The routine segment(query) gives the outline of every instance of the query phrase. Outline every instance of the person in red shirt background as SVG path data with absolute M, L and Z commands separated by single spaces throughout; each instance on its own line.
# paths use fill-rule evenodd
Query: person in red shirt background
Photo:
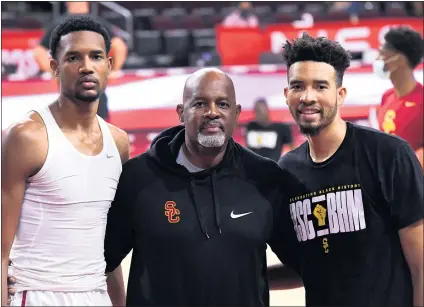
M 402 26 L 390 29 L 384 37 L 384 43 L 380 50 L 378 58 L 374 63 L 374 72 L 381 77 L 386 78 L 391 80 L 393 87 L 385 92 L 382 97 L 381 105 L 377 112 L 377 118 L 380 130 L 400 137 L 407 141 L 415 151 L 422 165 L 423 163 L 423 85 L 415 79 L 413 71 L 421 61 L 424 50 L 424 45 L 422 35 L 409 27 Z

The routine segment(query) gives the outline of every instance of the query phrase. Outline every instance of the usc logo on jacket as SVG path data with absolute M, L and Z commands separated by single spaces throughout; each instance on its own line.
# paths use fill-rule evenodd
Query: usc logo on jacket
M 176 207 L 176 203 L 173 201 L 167 201 L 165 204 L 165 216 L 169 217 L 168 218 L 168 222 L 171 223 L 178 223 L 180 220 L 180 209 L 179 211 Z

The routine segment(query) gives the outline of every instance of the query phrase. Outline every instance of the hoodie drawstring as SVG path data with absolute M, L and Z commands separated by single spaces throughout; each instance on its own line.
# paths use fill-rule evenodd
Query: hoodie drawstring
M 203 219 L 201 212 L 201 211 L 198 207 L 195 197 L 195 185 L 193 181 L 191 180 L 190 179 L 191 194 L 196 212 L 202 231 L 208 240 L 210 238 L 208 234 L 208 231 Z
M 222 233 L 222 231 L 220 225 L 220 207 L 218 198 L 216 190 L 216 173 L 214 170 L 211 177 L 212 189 L 213 200 L 215 213 L 215 222 L 220 234 Z M 195 184 L 193 180 L 190 180 L 190 187 L 191 189 L 189 191 L 193 200 L 194 205 L 199 223 L 202 230 L 202 231 L 208 240 L 210 237 L 202 215 L 201 210 L 198 206 L 195 195 L 195 188 L 196 190 Z
M 213 171 L 211 176 L 212 186 L 213 200 L 215 212 L 215 218 L 216 224 L 218 228 L 220 235 L 222 232 L 220 226 L 220 207 L 218 198 L 215 187 L 216 187 L 216 171 Z

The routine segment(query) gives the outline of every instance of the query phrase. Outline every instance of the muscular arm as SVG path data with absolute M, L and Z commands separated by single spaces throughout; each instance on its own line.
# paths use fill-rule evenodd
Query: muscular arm
M 2 195 L 1 218 L 2 222 L 1 247 L 2 269 L 2 306 L 7 305 L 7 279 L 9 256 L 18 226 L 27 179 L 41 168 L 47 155 L 47 136 L 44 125 L 40 122 L 31 119 L 27 119 L 21 123 L 13 126 L 5 133 L 2 146 L 2 176 L 1 189 Z
M 50 55 L 48 49 L 43 46 L 39 45 L 33 50 L 33 54 L 35 59 L 39 66 L 41 71 L 48 72 L 52 72 L 52 71 L 50 67 Z
M 124 40 L 118 37 L 114 37 L 111 41 L 111 52 L 113 59 L 113 64 L 112 71 L 118 71 L 121 69 L 125 62 L 127 57 L 128 48 Z
M 112 272 L 107 273 L 107 282 L 108 292 L 112 302 L 113 306 L 126 306 L 126 294 L 123 277 L 121 265 L 120 265 Z M 129 157 L 129 143 L 128 136 L 126 132 L 114 126 L 109 124 L 110 129 L 121 157 L 122 164 L 128 161 Z
M 399 234 L 403 252 L 407 261 L 411 274 L 412 278 L 413 290 L 413 300 L 414 306 L 424 306 L 423 294 L 424 288 L 423 277 L 424 273 L 423 264 L 423 259 L 424 255 L 423 251 L 424 247 L 423 240 L 424 233 L 423 222 L 423 218 L 421 220 L 411 225 L 406 227 L 399 230 Z

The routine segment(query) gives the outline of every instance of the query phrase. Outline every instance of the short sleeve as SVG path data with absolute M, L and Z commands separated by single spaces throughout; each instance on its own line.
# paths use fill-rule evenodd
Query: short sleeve
M 273 176 L 274 183 L 277 184 L 278 190 L 275 199 L 273 209 L 273 225 L 270 237 L 267 243 L 282 263 L 289 266 L 299 274 L 300 274 L 300 245 L 297 238 L 291 217 L 289 204 L 288 191 L 292 191 L 293 189 L 297 189 L 298 181 L 286 170 L 279 168 L 279 173 Z
M 289 266 L 298 273 L 300 273 L 299 266 L 299 242 L 297 242 L 297 238 L 293 226 L 293 224 L 290 219 L 289 206 L 283 201 L 284 197 L 282 196 L 274 207 L 274 215 L 272 232 L 268 243 L 274 253 L 282 263 Z
M 393 221 L 398 229 L 406 227 L 418 221 L 424 217 L 423 184 L 423 170 L 412 148 L 407 143 L 398 149 L 393 159 L 391 168 L 387 170 L 383 192 L 385 197 L 388 201 L 390 206 L 390 214 Z
M 116 269 L 131 250 L 134 245 L 133 210 L 134 204 L 136 201 L 136 190 L 132 166 L 131 160 L 124 164 L 114 200 L 108 213 L 105 238 L 105 249 L 106 271 L 111 272 Z
M 282 124 L 280 129 L 282 137 L 282 143 L 285 144 L 291 144 L 292 142 L 292 131 L 290 126 L 288 125 Z

